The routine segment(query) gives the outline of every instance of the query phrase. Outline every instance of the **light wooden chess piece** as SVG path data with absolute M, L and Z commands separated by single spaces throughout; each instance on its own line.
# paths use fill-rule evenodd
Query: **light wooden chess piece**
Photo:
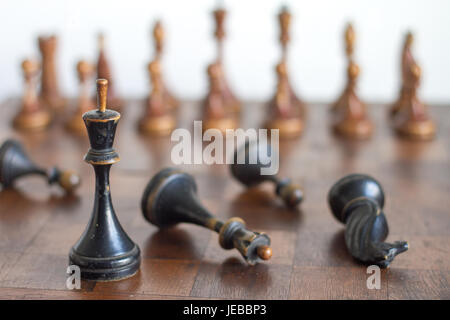
M 283 7 L 278 16 L 280 27 L 280 41 L 282 48 L 282 57 L 281 62 L 287 63 L 287 56 L 288 52 L 287 47 L 290 40 L 289 29 L 291 21 L 291 15 L 287 8 L 288 7 Z M 287 83 L 289 87 L 291 98 L 296 106 L 300 109 L 300 114 L 303 116 L 305 113 L 305 105 L 301 99 L 299 99 L 292 87 L 288 78 L 287 68 L 284 73 Z
M 114 85 L 114 81 L 112 79 L 112 75 L 110 66 L 105 53 L 105 37 L 101 32 L 98 36 L 98 46 L 99 54 L 97 64 L 97 79 L 104 79 L 108 80 L 109 87 L 108 92 L 108 97 L 109 107 L 114 110 L 119 111 L 123 105 L 122 100 L 117 96 Z
M 166 135 L 170 134 L 177 124 L 173 116 L 169 111 L 169 104 L 167 101 L 167 97 L 164 93 L 161 77 L 161 73 L 159 60 L 155 60 L 148 64 L 148 69 L 152 86 L 152 90 L 146 102 L 145 112 L 143 116 L 139 121 L 139 128 L 142 132 L 155 135 Z
M 23 71 L 25 82 L 25 91 L 23 97 L 21 110 L 18 113 L 13 120 L 13 126 L 20 130 L 30 130 L 43 129 L 49 125 L 52 117 L 50 111 L 41 104 L 37 95 L 37 77 L 40 67 L 38 62 L 28 60 L 24 60 L 21 66 Z
M 160 21 L 157 21 L 154 26 L 153 31 L 153 35 L 155 46 L 155 59 L 159 64 L 159 68 L 161 69 L 162 52 L 163 48 L 164 34 L 164 30 L 162 25 Z M 160 70 L 160 81 L 161 89 L 163 93 L 165 101 L 167 102 L 170 108 L 175 108 L 179 106 L 179 101 L 168 89 L 163 80 L 162 72 Z
M 368 118 L 365 104 L 359 99 L 355 92 L 356 80 L 359 74 L 359 67 L 355 63 L 351 61 L 348 70 L 348 75 L 349 81 L 343 98 L 337 110 L 336 109 L 334 128 L 335 132 L 340 135 L 348 138 L 363 139 L 369 138 L 373 132 L 373 125 L 369 118 Z
M 352 24 L 349 23 L 346 28 L 344 37 L 345 41 L 345 46 L 346 46 L 345 50 L 348 63 L 348 66 L 353 63 L 354 57 L 354 53 L 355 33 Z M 350 72 L 347 72 L 348 77 L 347 78 L 347 83 L 345 88 L 343 92 L 336 102 L 332 106 L 331 110 L 334 112 L 344 109 L 348 103 L 348 95 L 352 85 L 351 81 L 352 81 L 351 77 Z M 350 67 L 347 68 L 350 70 Z
M 393 121 L 396 132 L 401 136 L 416 140 L 430 140 L 434 138 L 436 133 L 436 126 L 428 114 L 427 106 L 421 101 L 419 99 L 417 95 L 417 90 L 419 86 L 421 74 L 421 68 L 416 64 L 411 64 L 405 85 L 406 96 L 405 101 L 402 107 L 394 116 Z
M 79 61 L 76 66 L 76 70 L 77 72 L 80 85 L 80 89 L 78 101 L 76 110 L 70 118 L 66 124 L 68 129 L 77 133 L 85 135 L 86 131 L 85 124 L 82 118 L 83 114 L 96 106 L 95 102 L 91 98 L 89 92 L 91 85 L 90 81 L 94 75 L 94 66 L 86 61 Z
M 207 68 L 210 84 L 210 88 L 204 103 L 204 109 L 203 113 L 204 115 L 202 127 L 204 131 L 211 129 L 217 129 L 224 133 L 228 129 L 234 129 L 237 124 L 236 118 L 227 110 L 222 92 L 223 92 L 223 85 L 222 78 L 223 80 L 222 70 L 219 64 L 213 63 Z
M 405 37 L 404 45 L 403 47 L 401 59 L 401 69 L 402 83 L 398 100 L 393 104 L 390 110 L 389 115 L 392 117 L 396 115 L 408 102 L 408 91 L 407 86 L 408 78 L 410 74 L 410 69 L 412 65 L 416 64 L 415 60 L 412 54 L 412 50 L 411 49 L 414 38 L 412 33 L 408 32 Z
M 48 37 L 39 37 L 38 40 L 39 49 L 41 53 L 42 61 L 41 84 L 40 99 L 44 105 L 49 107 L 53 110 L 57 111 L 63 108 L 67 101 L 60 95 L 57 78 L 56 65 L 56 61 L 57 37 L 53 35 Z
M 216 27 L 214 34 L 217 42 L 217 60 L 216 62 L 222 70 L 221 73 L 221 77 L 220 81 L 222 82 L 221 87 L 222 93 L 221 93 L 224 97 L 225 108 L 230 112 L 240 112 L 241 105 L 239 101 L 231 90 L 226 79 L 225 74 L 223 70 L 223 41 L 225 37 L 224 21 L 226 16 L 226 10 L 223 8 L 219 8 L 213 11 Z
M 268 118 L 265 125 L 267 129 L 279 129 L 279 136 L 283 138 L 295 137 L 301 134 L 303 130 L 303 121 L 301 115 L 301 109 L 298 104 L 297 100 L 293 99 L 292 95 L 292 91 L 289 85 L 286 72 L 286 64 L 283 62 L 277 65 L 276 69 L 278 76 L 277 92 L 275 96 L 269 104 L 269 111 Z

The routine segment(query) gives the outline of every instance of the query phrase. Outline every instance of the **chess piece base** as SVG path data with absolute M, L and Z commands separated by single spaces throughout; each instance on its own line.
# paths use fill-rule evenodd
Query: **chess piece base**
M 361 139 L 368 139 L 372 135 L 373 131 L 373 124 L 367 119 L 344 119 L 335 124 L 334 129 L 336 133 L 340 135 L 348 138 Z
M 395 128 L 396 132 L 401 136 L 414 140 L 431 140 L 435 137 L 436 129 L 434 122 L 429 119 L 421 121 L 414 121 L 408 120 L 402 123 L 396 125 Z
M 235 129 L 236 127 L 236 120 L 237 119 L 229 117 L 231 118 L 208 119 L 204 120 L 202 125 L 203 131 L 204 132 L 209 129 L 216 129 L 222 132 L 223 133 L 225 133 L 227 129 Z
M 304 127 L 302 119 L 298 117 L 292 118 L 278 118 L 271 120 L 267 121 L 265 127 L 270 130 L 271 129 L 279 129 L 279 136 L 282 138 L 291 138 L 300 136 L 303 131 L 303 127 Z
M 51 122 L 51 113 L 46 110 L 41 110 L 34 112 L 21 112 L 17 114 L 13 121 L 13 126 L 20 130 L 34 130 L 43 129 L 49 126 Z
M 80 268 L 82 280 L 103 281 L 115 281 L 125 279 L 131 277 L 136 274 L 139 269 L 140 263 L 140 249 L 136 244 L 133 249 L 126 253 L 118 256 L 101 258 L 97 257 L 88 257 L 80 255 L 72 248 L 69 255 L 69 265 L 76 265 Z
M 56 112 L 60 112 L 61 111 L 65 108 L 67 101 L 66 99 L 61 97 L 57 97 L 47 98 L 41 95 L 40 100 L 43 105 Z
M 139 127 L 140 131 L 147 134 L 156 135 L 169 135 L 176 126 L 176 123 L 174 119 L 171 115 L 165 115 L 163 116 L 155 117 L 150 117 L 150 116 L 142 118 L 139 122 Z

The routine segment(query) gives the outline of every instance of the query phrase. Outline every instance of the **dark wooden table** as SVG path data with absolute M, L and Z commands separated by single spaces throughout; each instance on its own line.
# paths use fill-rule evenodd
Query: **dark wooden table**
M 160 231 L 142 218 L 139 206 L 142 191 L 152 175 L 163 167 L 172 165 L 170 160 L 171 138 L 147 138 L 136 133 L 135 124 L 141 112 L 140 101 L 129 99 L 118 129 L 115 146 L 122 160 L 111 169 L 111 179 L 113 203 L 122 224 L 128 233 L 140 245 L 143 261 L 139 273 L 131 279 L 108 283 L 82 282 L 82 290 L 66 290 L 68 252 L 86 226 L 93 205 L 94 185 L 93 168 L 81 160 L 88 149 L 87 138 L 77 138 L 62 127 L 63 115 L 48 131 L 30 134 L 19 133 L 10 127 L 10 120 L 18 107 L 18 100 L 10 99 L 1 105 L 0 141 L 12 136 L 23 142 L 28 152 L 37 163 L 49 166 L 57 164 L 78 171 L 84 181 L 75 196 L 66 197 L 56 188 L 48 189 L 45 182 L 37 178 L 28 178 L 19 182 L 14 190 L 0 191 L 0 299 L 174 299 L 186 298 L 285 299 L 450 299 L 450 106 L 432 106 L 431 112 L 439 127 L 438 137 L 434 142 L 420 143 L 401 140 L 392 133 L 386 121 L 386 106 L 371 105 L 369 110 L 376 125 L 376 133 L 371 140 L 363 142 L 346 142 L 336 138 L 330 132 L 326 105 L 309 105 L 306 131 L 300 139 L 282 142 L 280 175 L 292 177 L 305 187 L 306 198 L 299 211 L 286 210 L 280 201 L 273 196 L 271 185 L 248 191 L 232 179 L 225 165 L 186 165 L 182 167 L 195 176 L 199 187 L 199 196 L 207 208 L 223 219 L 238 215 L 246 220 L 250 229 L 269 233 L 273 244 L 273 256 L 271 261 L 248 267 L 235 250 L 225 251 L 220 248 L 217 235 L 197 226 L 181 225 L 167 231 Z M 375 176 L 383 185 L 387 196 L 385 210 L 390 228 L 389 240 L 408 240 L 410 250 L 397 257 L 389 268 L 381 271 L 381 290 L 368 290 L 366 267 L 355 262 L 346 251 L 343 236 L 343 226 L 332 218 L 327 202 L 328 189 L 339 177 L 352 172 L 362 172 Z M 262 103 L 247 103 L 244 109 L 242 124 L 243 128 L 258 127 L 264 115 Z M 179 114 L 180 126 L 189 128 L 199 111 L 196 103 L 184 103 Z

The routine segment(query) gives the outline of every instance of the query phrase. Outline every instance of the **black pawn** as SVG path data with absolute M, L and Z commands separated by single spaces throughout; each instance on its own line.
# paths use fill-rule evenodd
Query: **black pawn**
M 138 271 L 140 264 L 140 249 L 129 237 L 122 228 L 115 213 L 111 199 L 109 176 L 111 165 L 119 161 L 119 157 L 113 147 L 116 128 L 120 117 L 120 113 L 106 108 L 107 80 L 103 79 L 97 79 L 97 89 L 99 108 L 85 113 L 83 117 L 88 133 L 91 147 L 83 159 L 94 167 L 96 179 L 95 201 L 91 218 L 82 236 L 69 252 L 69 264 L 80 266 L 82 278 L 87 280 L 106 281 L 118 280 L 132 276 Z
M 205 227 L 218 233 L 220 246 L 225 249 L 231 249 L 236 248 L 250 265 L 254 265 L 257 261 L 270 259 L 272 252 L 270 245 L 270 239 L 266 234 L 251 231 L 246 229 L 245 222 L 239 218 L 232 218 L 225 222 L 220 221 L 216 218 L 201 205 L 196 195 L 197 191 L 197 186 L 192 176 L 179 170 L 172 168 L 167 168 L 162 170 L 154 176 L 145 188 L 141 203 L 141 209 L 146 220 L 155 225 L 161 228 L 166 228 L 182 222 L 190 223 Z
M 369 176 L 361 174 L 352 174 L 342 178 L 336 182 L 329 192 L 328 196 L 328 200 L 332 213 L 338 220 L 346 225 L 345 234 L 345 239 L 346 245 L 353 257 L 362 262 L 368 264 L 375 264 L 381 267 L 387 267 L 397 255 L 408 249 L 408 243 L 404 241 L 397 241 L 393 243 L 382 242 L 388 237 L 388 224 L 383 210 L 384 202 L 384 193 L 381 186 L 376 180 Z
M 274 152 L 270 145 L 271 144 L 265 144 L 255 141 L 251 142 L 247 141 L 244 146 L 237 149 L 234 154 L 234 159 L 233 163 L 230 167 L 232 175 L 243 184 L 248 187 L 252 187 L 267 181 L 274 183 L 276 187 L 276 194 L 283 199 L 284 203 L 289 207 L 294 208 L 302 202 L 304 195 L 302 188 L 299 185 L 292 183 L 291 179 L 286 178 L 282 179 L 278 178 L 275 174 L 266 175 L 262 173 L 262 168 L 269 168 L 271 164 L 269 156 Z M 261 158 L 267 156 L 267 157 L 263 162 Z
M 30 160 L 30 159 L 26 154 L 21 144 L 17 141 L 8 138 L 0 147 L 0 184 L 5 188 L 12 187 L 15 181 L 19 178 L 31 175 L 39 175 L 45 177 L 50 185 L 56 183 L 64 190 L 69 193 L 76 189 L 80 183 L 80 179 L 78 175 L 70 171 L 61 170 L 56 167 L 54 167 L 48 170 L 38 166 Z

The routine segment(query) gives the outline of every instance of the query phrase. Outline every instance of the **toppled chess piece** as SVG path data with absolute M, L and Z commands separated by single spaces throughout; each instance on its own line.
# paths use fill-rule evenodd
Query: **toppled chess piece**
M 160 64 L 158 60 L 155 60 L 148 64 L 148 69 L 152 85 L 152 90 L 146 102 L 145 111 L 143 117 L 140 118 L 139 123 L 139 128 L 142 132 L 157 135 L 169 135 L 176 126 L 176 122 L 173 115 L 169 111 L 169 104 L 167 100 L 167 95 L 164 94 L 164 91 L 161 77 Z
M 430 140 L 434 138 L 436 133 L 436 127 L 428 113 L 427 106 L 417 97 L 417 90 L 420 84 L 421 70 L 417 64 L 412 64 L 409 69 L 409 73 L 405 85 L 405 91 L 406 93 L 401 108 L 397 111 L 393 117 L 393 124 L 397 133 L 401 136 L 415 140 Z
M 123 106 L 123 102 L 121 98 L 118 97 L 115 88 L 111 70 L 108 59 L 107 59 L 105 51 L 105 37 L 101 32 L 98 36 L 98 50 L 99 52 L 97 64 L 97 79 L 106 79 L 108 82 L 108 99 L 109 107 L 114 110 L 120 111 Z
M 223 8 L 219 8 L 212 12 L 214 16 L 216 29 L 215 30 L 214 35 L 216 39 L 217 47 L 217 59 L 215 63 L 221 69 L 220 73 L 221 91 L 221 95 L 223 96 L 224 106 L 227 112 L 235 113 L 240 111 L 241 105 L 239 101 L 231 90 L 226 79 L 223 66 L 223 43 L 225 36 L 224 22 L 227 11 Z
M 40 97 L 42 103 L 52 109 L 57 111 L 63 108 L 67 101 L 60 95 L 57 78 L 56 61 L 57 37 L 53 35 L 48 37 L 38 37 L 38 43 L 42 58 L 41 88 Z
M 37 96 L 37 76 L 39 72 L 39 65 L 37 62 L 29 60 L 24 60 L 21 66 L 23 71 L 25 82 L 25 89 L 22 101 L 22 105 L 20 110 L 13 119 L 13 126 L 20 130 L 33 130 L 46 128 L 51 123 L 52 117 L 48 109 L 41 104 Z
M 408 82 L 410 82 L 410 74 L 411 66 L 416 64 L 415 60 L 412 53 L 412 45 L 414 40 L 412 32 L 408 32 L 405 37 L 404 45 L 401 56 L 401 79 L 402 83 L 398 100 L 394 103 L 390 110 L 389 116 L 393 117 L 407 104 L 408 96 Z
M 217 129 L 224 133 L 228 129 L 234 129 L 237 125 L 237 119 L 227 110 L 224 97 L 222 93 L 223 86 L 222 71 L 220 64 L 215 63 L 208 66 L 207 72 L 208 72 L 210 86 L 208 94 L 204 102 L 203 111 L 203 131 L 210 129 Z
M 110 167 L 119 160 L 119 156 L 113 147 L 114 139 L 117 125 L 120 118 L 120 113 L 106 108 L 108 81 L 104 79 L 97 79 L 98 109 L 89 111 L 83 115 L 91 146 L 91 147 L 83 159 L 94 167 L 96 178 L 95 198 L 93 211 L 89 222 L 84 232 L 78 241 L 71 249 L 69 255 L 69 264 L 80 266 L 81 279 L 101 281 L 110 281 L 124 279 L 132 276 L 138 271 L 140 264 L 140 249 L 129 237 L 123 229 L 116 215 L 112 204 L 109 177 Z
M 237 249 L 248 263 L 252 266 L 260 260 L 269 260 L 272 255 L 272 251 L 270 247 L 270 239 L 266 234 L 251 231 L 247 229 L 244 221 L 239 218 L 232 218 L 225 222 L 220 221 L 216 218 L 201 205 L 196 195 L 197 191 L 197 187 L 193 177 L 190 175 L 174 168 L 166 168 L 157 173 L 150 181 L 146 187 L 142 198 L 141 205 L 142 212 L 146 220 L 155 225 L 161 228 L 166 228 L 182 222 L 195 224 L 209 229 L 219 234 L 219 243 L 223 249 Z
M 267 181 L 276 185 L 276 193 L 284 202 L 287 206 L 293 208 L 299 205 L 302 201 L 304 197 L 303 189 L 298 185 L 292 182 L 292 180 L 287 178 L 281 179 L 274 174 L 264 174 L 262 170 L 264 168 L 269 168 L 271 165 L 270 161 L 273 154 L 273 149 L 269 144 L 265 144 L 255 141 L 251 142 L 249 141 L 235 151 L 233 164 L 230 165 L 231 172 L 234 177 L 244 185 L 248 187 L 252 187 Z
M 155 55 L 154 62 L 158 64 L 159 70 L 159 78 L 160 86 L 164 100 L 170 108 L 174 108 L 178 107 L 180 103 L 176 97 L 170 92 L 164 82 L 161 70 L 161 64 L 163 47 L 164 35 L 164 30 L 161 22 L 157 21 L 154 26 L 153 31 L 153 35 L 155 46 Z
M 66 123 L 68 129 L 80 134 L 85 134 L 86 132 L 84 122 L 82 118 L 83 114 L 91 109 L 95 106 L 95 102 L 91 98 L 89 93 L 89 89 L 91 86 L 90 80 L 91 80 L 94 74 L 94 66 L 85 61 L 78 61 L 76 68 L 80 85 L 79 94 L 76 110 Z
M 80 184 L 80 177 L 72 171 L 61 170 L 56 167 L 54 167 L 48 170 L 34 164 L 26 154 L 21 144 L 14 140 L 8 139 L 0 147 L 0 183 L 2 187 L 7 188 L 12 187 L 16 180 L 22 177 L 33 175 L 39 175 L 45 177 L 47 180 L 49 185 L 56 184 L 68 193 L 73 192 Z
M 328 195 L 328 201 L 332 212 L 336 219 L 345 224 L 345 242 L 348 249 L 354 258 L 366 264 L 375 264 L 381 267 L 388 267 L 395 257 L 408 249 L 408 243 L 404 241 L 397 241 L 393 243 L 383 242 L 388 235 L 388 224 L 383 210 L 384 202 L 384 193 L 381 186 L 376 180 L 369 176 L 361 174 L 352 174 L 342 178 L 333 185 Z
M 333 128 L 336 133 L 347 138 L 358 139 L 367 139 L 373 134 L 373 125 L 368 116 L 366 106 L 359 98 L 356 92 L 356 82 L 360 72 L 359 67 L 354 61 L 353 56 L 354 50 L 355 34 L 352 26 L 350 23 L 345 30 L 346 55 L 348 60 L 347 77 L 347 84 L 342 94 L 332 107 L 333 117 Z

